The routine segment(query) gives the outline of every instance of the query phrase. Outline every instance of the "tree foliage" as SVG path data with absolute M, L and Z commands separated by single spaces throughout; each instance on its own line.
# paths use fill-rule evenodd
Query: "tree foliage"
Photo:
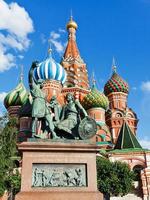
M 16 118 L 10 118 L 9 120 L 7 116 L 5 116 L 0 118 L 0 195 L 1 197 L 6 189 L 9 193 L 15 194 L 19 190 L 20 186 L 20 176 L 18 172 L 14 170 L 17 167 L 15 162 L 13 161 L 18 158 L 18 153 L 16 144 L 17 138 L 17 122 Z
M 111 162 L 107 159 L 106 158 L 98 157 L 97 160 L 97 177 L 98 187 L 99 191 L 106 195 L 108 194 L 111 196 L 123 196 L 129 193 L 132 189 L 134 177 L 134 173 L 131 171 L 126 163 L 118 162 L 120 161 Z

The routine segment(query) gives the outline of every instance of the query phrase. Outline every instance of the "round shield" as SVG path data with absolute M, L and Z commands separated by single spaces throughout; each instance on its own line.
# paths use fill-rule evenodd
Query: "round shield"
M 97 128 L 96 121 L 93 119 L 89 117 L 86 117 L 80 122 L 78 130 L 79 134 L 79 135 L 83 140 L 92 138 L 96 133 L 97 132 Z

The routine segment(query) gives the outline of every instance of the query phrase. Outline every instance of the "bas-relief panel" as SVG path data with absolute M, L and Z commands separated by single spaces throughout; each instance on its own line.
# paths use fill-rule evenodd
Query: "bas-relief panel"
M 44 164 L 35 163 L 32 167 L 32 187 L 87 187 L 87 169 L 86 164 Z

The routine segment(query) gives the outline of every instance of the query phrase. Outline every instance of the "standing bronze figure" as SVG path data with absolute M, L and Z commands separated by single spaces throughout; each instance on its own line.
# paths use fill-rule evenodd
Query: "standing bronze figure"
M 50 111 L 48 107 L 48 103 L 46 100 L 44 92 L 42 91 L 43 85 L 43 80 L 39 79 L 37 82 L 34 80 L 33 73 L 34 69 L 37 67 L 38 63 L 36 60 L 35 62 L 33 62 L 29 72 L 29 82 L 30 92 L 32 96 L 33 100 L 32 107 L 32 137 L 38 137 L 37 134 L 37 124 L 39 119 L 44 119 L 47 124 L 49 128 L 49 130 L 52 134 L 53 138 L 58 138 L 54 130 L 54 125 L 52 119 L 52 117 Z

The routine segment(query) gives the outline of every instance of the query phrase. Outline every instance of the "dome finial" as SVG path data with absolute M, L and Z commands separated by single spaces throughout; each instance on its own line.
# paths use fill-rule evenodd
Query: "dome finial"
M 51 44 L 51 39 L 49 39 L 48 42 L 48 55 L 51 59 L 52 55 L 52 50 L 51 46 L 52 42 Z
M 117 69 L 115 59 L 113 55 L 112 64 L 112 69 L 113 73 L 116 73 L 117 70 L 115 69 Z
M 70 15 L 70 20 L 67 24 L 66 27 L 68 31 L 69 29 L 70 28 L 74 28 L 76 30 L 78 26 L 77 27 L 77 23 L 73 20 L 72 10 L 71 8 Z
M 74 21 L 73 20 L 72 8 L 70 11 L 70 21 Z
M 24 81 L 23 80 L 23 75 L 24 77 L 23 70 L 23 65 L 20 65 L 20 82 Z
M 96 84 L 95 75 L 93 71 L 92 76 L 92 88 L 96 88 Z

